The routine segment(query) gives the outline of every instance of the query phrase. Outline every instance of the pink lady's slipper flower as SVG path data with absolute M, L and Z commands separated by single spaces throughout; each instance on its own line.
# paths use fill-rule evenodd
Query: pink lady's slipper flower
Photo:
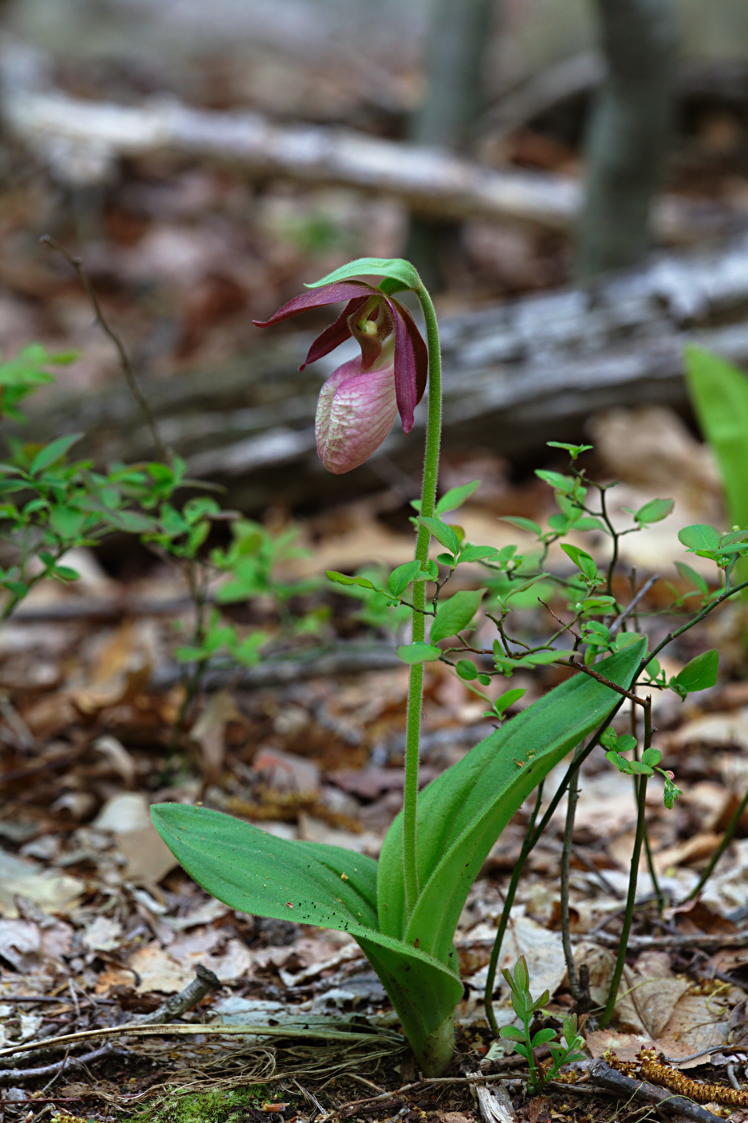
M 364 281 L 344 280 L 317 287 L 287 302 L 266 321 L 254 321 L 257 326 L 265 327 L 307 310 L 343 301 L 348 302 L 339 317 L 314 340 L 300 369 L 326 355 L 347 339 L 354 338 L 360 346 L 361 356 L 340 365 L 323 385 L 318 401 L 315 428 L 318 453 L 325 468 L 335 474 L 345 473 L 363 464 L 385 440 L 399 412 L 404 433 L 410 432 L 414 422 L 414 409 L 425 391 L 428 363 L 426 346 L 409 312 L 400 302 Z

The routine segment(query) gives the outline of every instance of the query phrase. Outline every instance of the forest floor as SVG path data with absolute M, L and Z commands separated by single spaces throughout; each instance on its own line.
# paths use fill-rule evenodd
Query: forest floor
M 633 1097 L 610 1094 L 585 1078 L 527 1093 L 526 1066 L 491 1042 L 482 1008 L 483 987 L 506 882 L 518 858 L 530 809 L 525 807 L 500 837 L 471 893 L 456 940 L 465 987 L 454 1067 L 444 1080 L 419 1080 L 380 985 L 354 941 L 341 933 L 238 914 L 211 898 L 184 874 L 149 823 L 150 802 L 201 801 L 286 837 L 331 843 L 374 855 L 401 802 L 406 670 L 393 656 L 398 634 L 378 613 L 324 584 L 324 570 L 396 565 L 410 558 L 413 535 L 396 488 L 295 516 L 279 494 L 272 510 L 252 513 L 273 534 L 295 525 L 304 554 L 281 563 L 281 580 L 312 582 L 280 612 L 266 597 L 226 612 L 244 637 L 260 627 L 280 639 L 266 674 L 223 666 L 189 692 L 174 652 L 195 625 L 183 568 L 122 537 L 69 559 L 82 576 L 73 586 L 40 583 L 0 633 L 0 1102 L 7 1121 L 166 1123 L 363 1119 L 470 1123 L 477 1119 L 626 1123 L 666 1110 Z M 0 257 L 0 322 L 5 357 L 33 341 L 81 355 L 62 377 L 102 395 L 120 374 L 110 342 L 92 322 L 91 305 L 64 259 L 37 244 L 44 233 L 80 255 L 118 333 L 149 377 L 169 377 L 246 353 L 254 344 L 250 316 L 258 318 L 346 256 L 398 253 L 404 220 L 398 204 L 274 184 L 251 190 L 230 172 L 148 159 L 123 163 L 115 181 L 79 189 L 55 180 L 30 153 L 9 147 L 4 157 L 13 170 L 2 187 L 3 253 Z M 748 814 L 698 897 L 687 899 L 739 805 L 748 774 L 748 701 L 745 604 L 727 606 L 667 655 L 671 675 L 702 649 L 720 649 L 719 683 L 683 702 L 670 693 L 653 694 L 657 744 L 684 794 L 667 810 L 657 783 L 649 789 L 648 828 L 663 907 L 644 863 L 624 980 L 609 1029 L 594 1022 L 610 980 L 636 822 L 632 783 L 598 754 L 585 767 L 574 831 L 569 925 L 576 961 L 587 969 L 588 1003 L 581 1022 L 589 1055 L 634 1063 L 642 1048 L 655 1050 L 670 1088 L 746 1120 Z M 707 450 L 668 410 L 620 410 L 595 420 L 592 476 L 620 479 L 615 517 L 655 497 L 675 497 L 676 513 L 646 533 L 623 539 L 622 570 L 637 586 L 656 577 L 642 608 L 643 627 L 662 630 L 683 550 L 674 532 L 686 523 L 724 521 L 719 484 Z M 499 967 L 526 957 L 533 995 L 549 990 L 549 1025 L 571 1010 L 558 882 L 564 813 L 555 816 L 530 858 L 513 911 Z M 568 251 L 560 236 L 475 226 L 443 308 L 491 301 L 566 280 Z M 479 478 L 485 482 L 459 515 L 469 540 L 502 545 L 521 536 L 499 520 L 509 513 L 544 522 L 553 509 L 551 491 L 533 476 L 519 475 L 491 448 L 453 458 L 446 448 L 443 487 Z M 490 731 L 482 702 L 443 664 L 428 669 L 422 779 L 429 781 Z M 509 155 L 519 166 L 572 167 L 577 156 L 571 143 L 525 129 L 511 140 Z M 331 105 L 377 119 L 365 97 L 350 100 L 357 73 L 353 65 L 321 88 Z M 238 99 L 236 74 L 217 76 L 213 60 L 195 87 L 224 106 Z M 510 684 L 527 690 L 519 709 L 560 680 L 557 668 L 517 672 Z M 80 95 L 97 96 L 102 75 L 81 65 L 59 77 Z M 703 190 L 735 188 L 727 157 L 721 169 L 702 174 Z M 372 1036 L 341 1047 L 323 1033 L 340 1025 Z M 287 1035 L 234 1033 L 232 1025 L 283 1026 L 296 1018 Z M 297 94 L 311 116 L 315 76 L 297 77 Z M 159 76 L 147 71 L 117 80 L 146 93 Z M 520 623 L 530 637 L 542 628 L 540 607 L 529 606 Z M 498 1024 L 513 1021 L 505 988 L 496 987 Z M 142 1016 L 172 1029 L 143 1033 Z M 560 467 L 544 450 L 537 467 Z M 707 125 L 693 143 L 710 147 Z M 509 1099 L 489 1098 L 496 1083 Z M 602 560 L 603 540 L 588 546 Z

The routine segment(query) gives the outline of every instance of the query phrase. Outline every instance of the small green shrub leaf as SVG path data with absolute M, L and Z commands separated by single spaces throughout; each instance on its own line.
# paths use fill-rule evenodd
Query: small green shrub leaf
M 692 524 L 678 531 L 678 538 L 681 543 L 688 548 L 698 552 L 702 551 L 711 552 L 719 549 L 721 537 L 718 529 L 706 524 Z
M 441 655 L 441 651 L 438 647 L 427 643 L 419 642 L 406 645 L 402 645 L 397 648 L 397 656 L 404 662 L 410 665 L 438 660 Z
M 542 527 L 536 521 L 520 516 L 502 516 L 500 521 L 507 522 L 518 528 L 529 532 L 538 537 L 543 534 Z
M 497 548 L 489 546 L 473 545 L 468 545 L 461 550 L 459 560 L 462 562 L 471 562 L 487 560 L 494 560 L 498 561 L 500 557 L 500 552 Z
M 482 591 L 465 591 L 458 592 L 440 604 L 431 627 L 430 638 L 432 644 L 458 633 L 471 623 L 478 609 L 482 596 Z
M 696 692 L 712 687 L 716 684 L 717 679 L 719 655 L 717 650 L 713 649 L 698 655 L 688 662 L 676 676 L 670 680 L 670 685 L 679 687 L 687 693 Z
M 641 525 L 645 525 L 660 521 L 667 517 L 672 511 L 674 507 L 674 500 L 670 499 L 660 499 L 656 498 L 646 503 L 634 513 L 635 520 Z
M 84 435 L 80 433 L 62 436 L 56 439 L 38 451 L 31 463 L 29 469 L 30 475 L 36 475 L 64 457 L 72 446 Z
M 355 586 L 371 590 L 376 590 L 377 586 L 367 578 L 343 574 L 336 571 L 327 570 L 326 573 L 327 578 L 334 583 L 346 586 Z
M 709 589 L 708 584 L 702 575 L 690 566 L 683 562 L 678 561 L 675 564 L 678 571 L 682 578 L 694 587 L 704 594 L 708 594 Z
M 427 527 L 433 537 L 450 551 L 454 555 L 458 554 L 460 547 L 460 540 L 454 528 L 434 517 L 419 517 L 417 521 Z
M 566 543 L 561 543 L 561 549 L 565 552 L 572 562 L 582 573 L 586 579 L 593 581 L 599 576 L 597 566 L 591 555 L 582 549 L 572 544 Z
M 393 594 L 393 596 L 400 596 L 405 590 L 416 578 L 420 572 L 420 564 L 418 560 L 413 560 L 396 567 L 390 574 L 386 583 L 387 591 Z
M 438 501 L 435 508 L 435 515 L 441 516 L 457 509 L 479 488 L 481 481 L 476 480 L 469 483 L 449 489 Z

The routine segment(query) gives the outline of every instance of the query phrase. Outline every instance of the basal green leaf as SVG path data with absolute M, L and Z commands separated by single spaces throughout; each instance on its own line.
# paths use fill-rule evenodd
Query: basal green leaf
M 445 963 L 454 963 L 453 935 L 468 892 L 486 856 L 510 818 L 549 770 L 612 713 L 621 698 L 613 689 L 581 673 L 558 686 L 474 747 L 464 758 L 436 778 L 419 796 L 417 821 L 419 896 L 411 918 L 405 916 L 402 864 L 402 815 L 398 816 L 388 832 L 380 856 L 377 888 L 380 929 L 425 949 Z M 626 688 L 630 686 L 646 647 L 642 638 L 624 650 L 594 665 L 600 674 Z
M 169 803 L 156 805 L 150 810 L 156 829 L 188 873 L 209 892 L 233 908 L 256 915 L 331 928 L 347 932 L 357 940 L 386 987 L 419 1060 L 427 1064 L 429 1042 L 445 1023 L 449 1032 L 452 1012 L 463 991 L 458 975 L 424 951 L 378 931 L 376 907 L 376 861 L 354 852 L 329 845 L 280 839 L 245 822 L 212 810 Z
M 167 803 L 154 805 L 151 812 L 156 829 L 190 876 L 211 893 L 232 907 L 252 914 L 344 930 L 377 928 L 375 896 L 376 863 L 370 858 L 338 848 L 278 838 L 237 818 L 206 808 Z
M 482 591 L 471 591 L 465 590 L 456 593 L 439 605 L 430 632 L 430 639 L 432 643 L 457 634 L 471 623 L 478 609 L 482 596 Z

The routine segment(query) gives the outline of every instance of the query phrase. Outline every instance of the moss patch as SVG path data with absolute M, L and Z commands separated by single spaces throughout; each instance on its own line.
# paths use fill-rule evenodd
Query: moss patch
M 254 1117 L 254 1111 L 268 1096 L 268 1088 L 263 1085 L 254 1085 L 248 1088 L 225 1090 L 215 1090 L 198 1093 L 181 1093 L 177 1090 L 164 1101 L 160 1096 L 158 1106 L 145 1108 L 121 1123 L 244 1123 Z

